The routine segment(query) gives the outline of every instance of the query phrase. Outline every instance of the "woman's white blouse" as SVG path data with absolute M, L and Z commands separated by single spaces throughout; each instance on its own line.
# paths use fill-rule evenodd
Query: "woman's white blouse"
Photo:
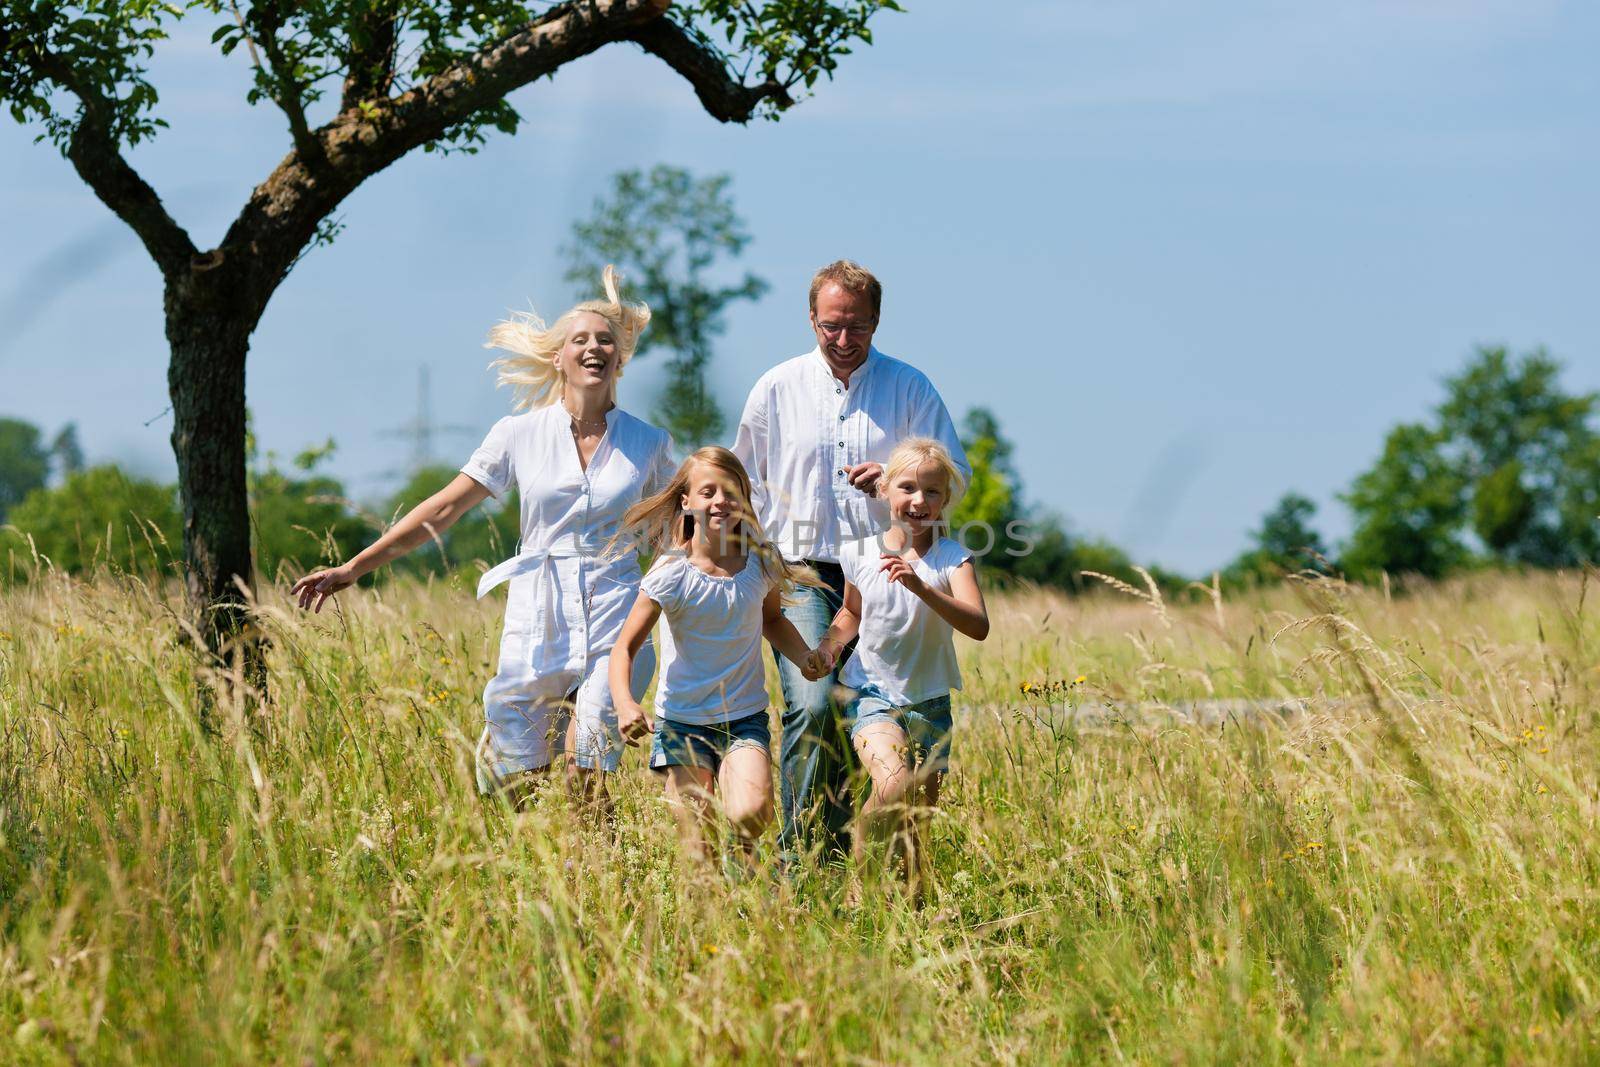
M 835 562 L 842 542 L 866 537 L 888 525 L 887 506 L 850 485 L 844 468 L 867 462 L 885 463 L 896 445 L 910 436 L 932 437 L 946 447 L 966 480 L 971 470 L 949 412 L 930 380 L 917 368 L 870 348 L 866 360 L 851 373 L 848 387 L 834 377 L 821 351 L 815 349 L 769 369 L 751 390 L 738 427 L 733 451 L 745 466 L 753 484 L 752 504 L 765 532 L 787 558 Z
M 642 582 L 641 592 L 660 606 L 666 623 L 660 635 L 660 672 L 655 703 L 659 716 L 690 724 L 723 723 L 767 710 L 768 702 L 762 653 L 763 603 L 773 584 L 753 556 L 748 556 L 740 573 L 727 577 L 708 575 L 680 554 L 658 559 Z
M 561 670 L 585 670 L 590 657 L 609 652 L 637 594 L 640 578 L 638 557 L 630 543 L 619 555 L 603 555 L 609 541 L 620 531 L 624 512 L 643 497 L 664 488 L 675 472 L 668 433 L 615 407 L 606 414 L 607 428 L 586 470 L 581 466 L 568 412 L 559 404 L 499 419 L 461 471 L 500 498 L 515 485 L 520 499 L 521 539 L 518 555 L 491 570 L 480 583 L 479 596 L 504 581 L 510 582 L 505 624 L 506 638 L 517 638 L 535 674 Z
M 846 581 L 858 588 L 861 599 L 861 619 L 856 649 L 840 674 L 844 686 L 857 689 L 872 684 L 896 705 L 906 706 L 946 694 L 962 686 L 953 640 L 953 628 L 916 594 L 882 574 L 883 551 L 876 537 L 842 545 L 840 563 Z M 946 593 L 951 593 L 951 574 L 972 556 L 958 541 L 944 537 L 935 542 L 926 556 L 911 563 L 922 581 Z

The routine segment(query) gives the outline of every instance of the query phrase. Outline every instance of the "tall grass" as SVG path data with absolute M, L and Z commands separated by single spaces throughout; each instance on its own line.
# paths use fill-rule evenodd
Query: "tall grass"
M 42 573 L 0 595 L 0 1058 L 8 1062 L 394 1061 L 504 1063 L 556 1060 L 895 1062 L 1595 1062 L 1600 1056 L 1600 835 L 1596 835 L 1600 624 L 1582 577 L 1480 578 L 1396 598 L 1321 582 L 1235 601 L 1156 605 L 1116 593 L 1076 600 L 1025 592 L 996 599 L 991 641 L 966 647 L 953 772 L 931 834 L 936 881 L 922 910 L 885 890 L 852 905 L 840 870 L 736 884 L 680 865 L 671 819 L 635 752 L 618 778 L 615 833 L 583 824 L 552 789 L 521 816 L 475 796 L 469 756 L 500 625 L 496 609 L 448 589 L 402 582 L 340 598 L 335 612 L 293 614 L 280 588 L 261 607 L 272 646 L 272 703 L 258 711 L 224 706 L 220 737 L 199 730 L 194 657 L 178 636 L 176 590 L 109 575 L 85 583 Z M 1301 697 L 1300 712 L 1241 711 L 1244 701 Z

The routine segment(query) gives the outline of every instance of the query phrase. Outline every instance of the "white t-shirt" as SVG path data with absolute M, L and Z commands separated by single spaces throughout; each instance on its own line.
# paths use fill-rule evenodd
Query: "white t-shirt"
M 873 685 L 895 704 L 908 705 L 948 694 L 962 687 L 951 626 L 919 597 L 898 583 L 891 582 L 881 570 L 884 550 L 875 537 L 845 543 L 840 549 L 840 563 L 845 579 L 859 590 L 862 610 L 858 642 L 840 677 L 851 688 Z M 913 568 L 926 584 L 948 594 L 951 590 L 951 576 L 972 554 L 954 539 L 940 537 L 922 559 L 912 561 Z
M 655 703 L 658 714 L 675 721 L 693 724 L 724 723 L 766 710 L 768 702 L 762 653 L 762 603 L 773 585 L 753 555 L 747 556 L 744 568 L 731 578 L 708 575 L 680 554 L 659 559 L 642 581 L 640 591 L 660 606 L 666 621 L 660 640 L 660 674 Z

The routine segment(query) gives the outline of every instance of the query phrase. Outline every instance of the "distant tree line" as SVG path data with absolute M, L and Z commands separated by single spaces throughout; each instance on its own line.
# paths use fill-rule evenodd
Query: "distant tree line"
M 1382 576 L 1436 578 L 1484 566 L 1553 568 L 1600 562 L 1600 393 L 1569 394 L 1560 386 L 1561 365 L 1542 350 L 1515 357 L 1502 348 L 1481 348 L 1460 374 L 1444 381 L 1444 398 L 1427 419 L 1391 429 L 1377 459 L 1341 496 L 1356 520 L 1350 537 L 1340 546 L 1329 546 L 1314 526 L 1317 505 L 1299 493 L 1286 494 L 1251 533 L 1250 547 L 1219 572 L 1223 584 L 1234 588 L 1274 582 L 1294 573 L 1321 572 L 1372 582 Z M 73 426 L 49 439 L 36 427 L 14 418 L 0 421 L 0 547 L 0 575 L 23 576 L 36 553 L 62 571 L 81 572 L 101 563 L 120 570 L 161 571 L 175 568 L 182 551 L 176 487 L 137 477 L 109 464 L 85 467 Z M 1107 540 L 1075 534 L 1059 515 L 1027 501 L 1010 442 L 993 411 L 980 407 L 967 411 L 960 428 L 974 474 L 951 522 L 971 547 L 984 549 L 984 572 L 1001 582 L 1024 582 L 1078 591 L 1097 584 L 1091 573 L 1143 584 L 1130 555 Z M 449 480 L 454 468 L 432 465 L 413 472 L 406 484 L 375 505 L 357 506 L 340 481 L 322 469 L 335 448 L 331 440 L 282 462 L 274 452 L 260 453 L 251 434 L 247 442 L 252 545 L 262 573 L 271 577 L 349 558 L 384 527 Z M 518 515 L 514 505 L 477 510 L 441 536 L 436 544 L 395 564 L 396 574 L 447 576 L 476 561 L 496 562 L 517 547 Z M 1150 566 L 1151 577 L 1170 591 L 1188 585 L 1183 575 Z
M 0 419 L 0 502 L 17 501 L 6 513 L 0 532 L 0 581 L 27 577 L 37 555 L 61 572 L 82 573 L 99 567 L 148 575 L 175 573 L 183 552 L 177 486 L 134 475 L 111 463 L 84 467 L 73 436 L 71 450 L 41 448 L 38 428 L 16 419 Z M 390 523 L 449 481 L 455 469 L 433 465 L 414 471 L 405 485 L 374 505 L 364 507 L 351 500 L 342 482 L 321 469 L 336 450 L 332 440 L 300 452 L 285 465 L 275 452 L 259 453 L 253 434 L 247 435 L 249 502 L 254 556 L 263 575 L 274 578 L 350 558 Z M 519 525 L 514 501 L 503 508 L 479 508 L 442 534 L 436 544 L 397 561 L 390 573 L 445 576 L 476 560 L 498 561 L 516 550 Z M 52 462 L 59 475 L 48 477 Z
M 1425 420 L 1400 424 L 1389 431 L 1377 460 L 1339 496 L 1355 518 L 1352 533 L 1335 555 L 1310 525 L 1316 506 L 1300 494 L 1286 494 L 1252 535 L 1253 546 L 1222 573 L 1234 583 L 1269 581 L 1307 569 L 1339 572 L 1367 582 L 1384 575 L 1434 579 L 1481 566 L 1559 568 L 1600 561 L 1600 393 L 1567 393 L 1560 384 L 1562 365 L 1541 348 L 1516 357 L 1504 347 L 1479 347 L 1459 374 L 1444 380 L 1444 397 Z

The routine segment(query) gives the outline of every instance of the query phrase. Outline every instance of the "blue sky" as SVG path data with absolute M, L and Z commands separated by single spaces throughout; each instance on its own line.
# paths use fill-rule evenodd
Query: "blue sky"
M 562 309 L 576 294 L 562 281 L 559 246 L 615 170 L 664 162 L 733 177 L 734 196 L 755 237 L 742 264 L 773 283 L 762 302 L 738 308 L 717 357 L 714 388 L 732 414 L 765 367 L 809 347 L 804 296 L 811 269 L 843 254 L 872 266 L 887 286 L 879 347 L 927 370 L 957 415 L 975 403 L 993 408 L 1014 440 L 1029 499 L 1063 514 L 1075 530 L 1118 539 L 1142 558 L 1198 573 L 1226 561 L 1276 497 L 1293 488 L 1320 501 L 1322 529 L 1337 539 L 1349 523 L 1335 496 L 1375 455 L 1390 424 L 1421 416 L 1475 344 L 1544 345 L 1567 362 L 1569 387 L 1599 389 L 1600 107 L 1600 6 L 1559 0 L 1255 0 L 1199 5 L 1171 0 L 1065 0 L 982 4 L 907 0 L 908 13 L 881 17 L 875 40 L 781 122 L 725 128 L 702 114 L 689 88 L 640 52 L 613 47 L 516 96 L 525 127 L 474 157 L 411 156 L 369 182 L 345 205 L 343 236 L 301 263 L 271 304 L 250 353 L 248 394 L 263 445 L 287 454 L 332 435 L 340 446 L 332 468 L 361 496 L 380 495 L 407 446 L 380 433 L 415 415 L 418 366 L 430 366 L 436 419 L 486 429 L 509 405 L 485 368 L 484 331 L 510 308 Z M 54 427 L 76 419 L 90 457 L 170 476 L 159 280 L 142 251 L 54 152 L 8 121 L 0 132 L 0 412 Z M 132 158 L 204 248 L 288 146 L 279 114 L 245 105 L 246 57 L 217 58 L 199 24 L 157 53 L 154 75 L 172 128 Z M 622 403 L 646 412 L 660 378 L 645 359 L 623 381 Z M 444 458 L 466 457 L 471 433 L 440 438 Z

